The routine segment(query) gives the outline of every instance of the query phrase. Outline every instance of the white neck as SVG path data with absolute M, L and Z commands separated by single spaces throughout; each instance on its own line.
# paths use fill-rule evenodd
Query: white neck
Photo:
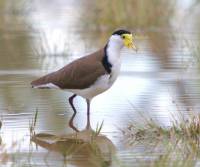
M 120 60 L 121 62 L 121 51 L 123 47 L 123 45 L 121 45 L 115 41 L 111 40 L 110 39 L 107 45 L 107 52 L 108 60 L 113 66 L 116 62 L 117 64 Z

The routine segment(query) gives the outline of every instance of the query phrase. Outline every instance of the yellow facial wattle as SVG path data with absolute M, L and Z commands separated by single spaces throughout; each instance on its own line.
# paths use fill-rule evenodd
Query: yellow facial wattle
M 134 44 L 133 39 L 133 35 L 131 34 L 123 34 L 122 36 L 124 44 L 127 48 L 133 49 L 137 51 L 137 49 L 135 45 Z

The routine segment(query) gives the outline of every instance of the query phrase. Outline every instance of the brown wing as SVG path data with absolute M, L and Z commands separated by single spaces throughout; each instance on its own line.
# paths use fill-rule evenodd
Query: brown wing
M 61 69 L 55 72 L 51 73 L 36 80 L 31 83 L 32 86 L 40 88 L 40 85 L 44 85 L 50 83 L 51 83 L 57 86 L 62 89 L 82 89 L 87 88 L 95 82 L 101 75 L 106 74 L 106 70 L 102 64 L 102 60 L 104 52 L 105 51 L 101 50 L 88 56 L 79 59 L 67 65 Z M 44 88 L 44 87 L 41 86 L 41 88 Z M 49 88 L 47 87 L 49 86 L 45 87 L 45 88 Z

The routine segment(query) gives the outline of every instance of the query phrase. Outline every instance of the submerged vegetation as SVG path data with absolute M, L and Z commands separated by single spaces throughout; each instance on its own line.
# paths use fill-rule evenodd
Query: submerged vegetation
M 132 122 L 125 130 L 122 130 L 127 142 L 132 146 L 141 145 L 151 146 L 150 149 L 153 152 L 159 154 L 154 160 L 150 160 L 151 166 L 155 167 L 160 166 L 194 166 L 197 164 L 200 157 L 200 114 L 197 114 L 186 119 L 176 120 L 172 121 L 172 125 L 169 127 L 161 126 L 157 121 L 152 119 L 148 117 L 147 119 L 144 117 L 142 124 L 144 125 L 140 125 L 136 122 Z

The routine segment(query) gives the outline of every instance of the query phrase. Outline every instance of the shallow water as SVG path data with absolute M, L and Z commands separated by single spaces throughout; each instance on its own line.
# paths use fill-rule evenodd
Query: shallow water
M 0 5 L 3 14 L 0 16 L 3 21 L 0 26 L 0 107 L 2 123 L 1 135 L 2 141 L 6 146 L 8 153 L 11 157 L 8 161 L 7 165 L 14 163 L 17 166 L 68 166 L 72 167 L 85 166 L 95 166 L 88 157 L 97 162 L 96 156 L 91 158 L 91 150 L 86 154 L 84 149 L 73 156 L 69 155 L 65 159 L 56 144 L 61 142 L 61 149 L 68 144 L 68 136 L 75 132 L 67 125 L 73 113 L 67 99 L 73 94 L 68 92 L 64 92 L 57 90 L 39 90 L 31 89 L 30 82 L 36 78 L 42 75 L 57 69 L 77 58 L 92 52 L 101 46 L 105 45 L 105 39 L 101 39 L 101 34 L 85 35 L 91 31 L 86 30 L 81 30 L 81 4 L 77 2 L 60 0 L 51 2 L 44 0 L 41 2 L 37 0 L 31 1 L 20 1 L 20 3 L 14 4 L 10 1 L 3 1 Z M 142 115 L 148 115 L 157 119 L 159 123 L 166 126 L 170 125 L 171 117 L 176 116 L 176 112 L 182 111 L 186 115 L 199 110 L 199 106 L 198 102 L 200 97 L 199 78 L 195 67 L 191 70 L 180 68 L 184 65 L 190 64 L 190 54 L 186 49 L 178 44 L 182 39 L 175 41 L 171 38 L 176 47 L 172 48 L 170 61 L 167 65 L 167 68 L 163 68 L 162 61 L 151 52 L 146 39 L 139 39 L 135 41 L 140 50 L 136 53 L 125 49 L 122 53 L 123 61 L 121 73 L 118 79 L 111 89 L 95 98 L 92 102 L 91 107 L 91 126 L 95 130 L 96 126 L 103 122 L 103 127 L 101 131 L 103 135 L 103 144 L 96 139 L 100 146 L 105 147 L 111 146 L 118 151 L 101 156 L 104 160 L 108 158 L 113 163 L 112 166 L 117 166 L 121 163 L 127 166 L 132 166 L 133 162 L 137 166 L 138 160 L 148 164 L 148 160 L 153 158 L 154 154 L 148 152 L 148 148 L 143 146 L 129 147 L 125 141 L 119 128 L 126 128 L 132 120 L 140 121 Z M 74 121 L 75 126 L 80 130 L 84 130 L 86 125 L 86 103 L 81 97 L 77 97 L 75 102 L 78 112 Z M 47 145 L 41 145 L 41 141 L 34 141 L 30 146 L 30 123 L 34 116 L 37 109 L 38 111 L 38 117 L 36 125 L 35 133 L 54 134 L 57 138 L 52 139 L 48 135 L 45 139 Z M 84 144 L 87 141 L 88 133 L 85 138 L 81 135 L 81 140 Z M 187 35 L 195 41 L 194 34 L 188 33 Z M 60 139 L 60 135 L 65 135 L 65 138 Z M 39 144 L 38 148 L 34 143 Z M 53 147 L 52 151 L 47 151 Z M 155 156 L 159 153 L 155 152 Z

